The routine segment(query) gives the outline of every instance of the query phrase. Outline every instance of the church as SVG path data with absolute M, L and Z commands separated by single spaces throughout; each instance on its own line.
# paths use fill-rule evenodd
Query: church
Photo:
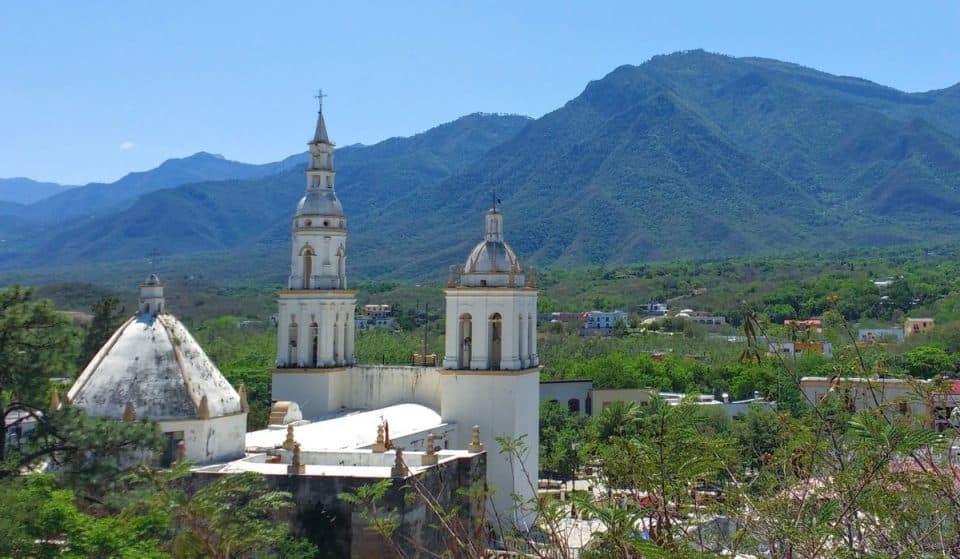
M 450 266 L 445 293 L 445 355 L 441 366 L 389 366 L 356 364 L 354 357 L 354 316 L 357 292 L 348 288 L 346 272 L 348 218 L 335 192 L 334 144 L 330 141 L 321 107 L 309 149 L 305 191 L 292 218 L 291 262 L 287 288 L 278 292 L 276 368 L 272 372 L 272 397 L 275 402 L 293 402 L 309 422 L 294 427 L 313 448 L 345 448 L 338 440 L 351 416 L 381 417 L 396 445 L 406 443 L 415 450 L 425 442 L 424 434 L 433 433 L 440 448 L 468 448 L 476 425 L 487 455 L 487 483 L 494 491 L 488 511 L 523 526 L 532 519 L 525 511 L 514 511 L 514 494 L 526 502 L 535 498 L 538 467 L 539 367 L 536 330 L 537 296 L 534 273 L 526 271 L 505 239 L 503 215 L 495 205 L 483 215 L 483 236 L 461 265 Z M 520 460 L 499 452 L 498 437 L 521 438 L 527 450 Z M 361 437 L 352 444 L 358 448 L 376 443 Z
M 276 361 L 272 373 L 272 411 L 268 428 L 246 433 L 247 406 L 244 388 L 231 386 L 182 323 L 167 312 L 163 283 L 152 273 L 140 287 L 139 311 L 118 329 L 86 367 L 68 392 L 66 400 L 93 415 L 127 421 L 142 418 L 157 420 L 168 441 L 160 462 L 164 467 L 176 460 L 191 460 L 197 482 L 248 470 L 263 474 L 271 486 L 292 493 L 297 504 L 295 531 L 324 544 L 332 556 L 382 556 L 385 543 L 363 531 L 367 519 L 337 496 L 342 492 L 388 478 L 395 482 L 391 503 L 403 512 L 401 530 L 415 536 L 427 549 L 444 550 L 447 537 L 410 491 L 414 482 L 433 489 L 438 502 L 471 521 L 483 517 L 484 504 L 464 503 L 464 491 L 484 482 L 491 493 L 484 505 L 489 526 L 529 529 L 535 520 L 532 508 L 517 505 L 535 500 L 538 468 L 539 380 L 536 327 L 537 293 L 534 270 L 525 270 L 505 239 L 503 215 L 495 204 L 482 217 L 482 236 L 462 264 L 449 266 L 445 296 L 445 355 L 440 366 L 405 366 L 358 364 L 354 358 L 356 295 L 347 285 L 347 216 L 335 190 L 334 144 L 329 139 L 321 105 L 308 155 L 305 192 L 295 209 L 291 224 L 290 271 L 286 287 L 278 292 Z M 520 453 L 501 453 L 500 438 L 522 441 Z

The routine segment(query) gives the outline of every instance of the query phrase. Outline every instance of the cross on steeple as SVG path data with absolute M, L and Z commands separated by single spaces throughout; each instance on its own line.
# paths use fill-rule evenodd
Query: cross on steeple
M 148 254 L 148 261 L 150 265 L 150 273 L 152 274 L 156 273 L 160 258 L 159 250 L 155 249 Z
M 318 94 L 313 97 L 317 99 L 318 99 L 319 108 L 319 112 L 323 113 L 322 112 L 323 98 L 328 96 L 323 93 L 322 88 L 318 89 Z
M 501 202 L 501 201 L 497 196 L 497 194 L 495 190 L 491 192 L 492 198 L 492 209 L 495 213 L 497 211 L 497 207 Z

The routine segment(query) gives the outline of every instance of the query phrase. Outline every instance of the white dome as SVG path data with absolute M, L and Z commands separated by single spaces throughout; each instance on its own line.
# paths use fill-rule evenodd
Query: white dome
M 506 242 L 482 241 L 472 250 L 466 261 L 464 268 L 464 273 L 508 273 L 512 270 L 520 272 L 520 264 L 515 254 Z
M 331 216 L 340 217 L 344 216 L 343 208 L 335 193 L 331 190 L 323 192 L 316 190 L 308 190 L 306 194 L 302 197 L 298 204 L 295 216 Z
M 133 404 L 137 417 L 160 421 L 215 418 L 242 413 L 240 396 L 223 376 L 183 325 L 171 315 L 138 314 L 122 325 L 90 362 L 68 393 L 69 400 L 93 416 L 122 419 L 128 402 Z

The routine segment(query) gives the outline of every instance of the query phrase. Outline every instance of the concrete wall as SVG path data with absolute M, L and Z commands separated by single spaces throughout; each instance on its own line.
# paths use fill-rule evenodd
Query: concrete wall
M 379 505 L 398 514 L 400 525 L 392 544 L 366 528 L 368 524 L 361 511 L 336 497 L 339 493 L 353 491 L 362 486 L 378 482 L 380 478 L 267 475 L 270 489 L 291 492 L 296 506 L 290 519 L 293 534 L 307 538 L 319 547 L 318 558 L 385 558 L 397 556 L 394 545 L 398 546 L 407 558 L 438 557 L 447 549 L 450 535 L 437 528 L 439 518 L 425 504 L 423 499 L 411 494 L 414 481 L 437 500 L 445 511 L 459 510 L 454 519 L 466 527 L 483 522 L 482 507 L 459 494 L 457 490 L 473 488 L 484 483 L 486 453 L 480 453 L 447 462 L 403 480 L 395 480 Z M 193 490 L 212 482 L 223 473 L 195 472 L 190 482 Z M 410 545 L 409 540 L 418 542 L 420 549 Z
M 159 422 L 161 431 L 165 433 L 171 433 L 182 432 L 187 458 L 195 464 L 205 464 L 228 461 L 243 457 L 245 445 L 245 436 L 247 424 L 247 413 L 242 413 L 205 420 L 193 420 L 163 421 Z
M 594 388 L 591 394 L 592 404 L 592 415 L 599 415 L 603 410 L 615 401 L 632 402 L 642 405 L 646 405 L 657 392 L 652 389 L 600 389 Z
M 593 384 L 592 381 L 587 380 L 585 381 L 544 381 L 540 383 L 540 389 L 539 398 L 540 402 L 552 400 L 558 401 L 562 405 L 569 407 L 571 400 L 577 400 L 580 414 L 584 415 L 588 413 L 588 403 Z
M 492 517 L 495 509 L 504 525 L 515 523 L 525 527 L 532 521 L 532 515 L 522 511 L 517 514 L 510 514 L 514 504 L 512 494 L 518 494 L 524 503 L 534 498 L 538 473 L 539 427 L 539 369 L 530 369 L 523 371 L 441 371 L 442 415 L 444 421 L 457 423 L 460 427 L 458 448 L 465 448 L 469 442 L 472 425 L 479 425 L 482 443 L 489 454 L 487 466 L 487 482 L 495 491 L 488 508 L 488 516 Z M 496 439 L 499 435 L 513 439 L 522 436 L 528 450 L 522 462 L 500 452 L 500 446 Z
M 435 410 L 440 410 L 440 393 L 438 368 L 432 367 L 360 365 L 351 368 L 338 380 L 337 393 L 337 405 L 353 409 L 374 409 L 396 404 L 407 403 L 420 404 Z

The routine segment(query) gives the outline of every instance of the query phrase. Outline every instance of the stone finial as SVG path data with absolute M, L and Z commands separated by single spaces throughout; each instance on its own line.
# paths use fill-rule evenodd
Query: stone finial
M 451 265 L 448 272 L 447 287 L 453 288 L 457 286 L 457 269 L 456 265 Z
M 288 423 L 286 437 L 282 445 L 285 450 L 293 450 L 296 444 L 297 444 L 294 437 L 294 426 Z
M 426 438 L 426 448 L 425 453 L 421 458 L 421 465 L 425 466 L 432 465 L 436 465 L 438 461 L 438 458 L 435 450 L 434 443 L 440 437 L 432 433 L 429 433 Z
M 533 267 L 529 267 L 526 276 L 526 287 L 533 288 L 537 287 L 537 278 L 536 269 Z
M 404 461 L 402 454 L 402 447 L 395 447 L 395 462 L 391 469 L 391 477 L 396 478 L 405 478 L 409 471 Z
M 389 449 L 392 448 L 392 443 L 390 437 L 389 422 L 386 420 L 383 421 L 384 431 L 384 442 L 385 448 Z
M 241 383 L 239 386 L 239 395 L 241 412 L 245 413 L 249 412 L 249 408 L 246 389 L 245 384 Z
M 55 411 L 59 409 L 61 405 L 61 403 L 58 392 L 56 388 L 54 388 L 51 393 L 50 405 L 49 406 L 50 411 Z
M 476 453 L 480 452 L 484 450 L 484 446 L 480 438 L 480 429 L 479 425 L 474 425 L 472 428 L 472 432 L 471 441 L 468 447 L 468 451 L 472 453 Z
M 511 267 L 508 273 L 508 287 L 516 287 L 516 264 L 514 263 Z
M 376 453 L 382 453 L 386 451 L 385 441 L 384 434 L 384 426 L 382 423 L 377 425 L 377 434 L 376 441 L 372 447 L 372 451 Z
M 288 466 L 287 471 L 288 475 L 301 475 L 305 473 L 305 466 L 301 460 L 301 447 L 299 443 L 294 443 L 291 464 Z
M 177 442 L 176 458 L 175 459 L 176 463 L 182 463 L 186 458 L 186 448 L 185 441 L 182 439 Z
M 122 416 L 122 420 L 126 422 L 131 422 L 135 421 L 137 416 L 135 407 L 132 401 L 128 400 L 124 408 Z
M 208 399 L 206 395 L 201 398 L 197 413 L 199 419 L 209 419 L 210 415 Z

